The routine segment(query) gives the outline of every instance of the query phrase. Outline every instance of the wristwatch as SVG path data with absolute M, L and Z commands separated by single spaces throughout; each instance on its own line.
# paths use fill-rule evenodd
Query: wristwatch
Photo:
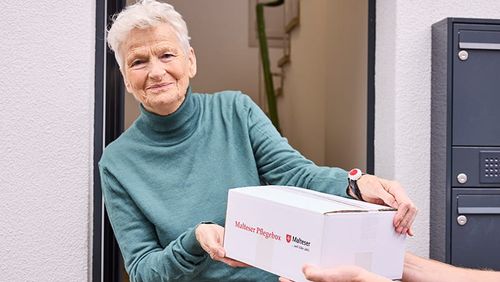
M 351 169 L 348 174 L 348 180 L 349 184 L 347 189 L 350 189 L 354 194 L 357 198 L 359 200 L 364 201 L 361 194 L 360 190 L 357 183 L 357 180 L 359 180 L 363 174 L 361 170 L 357 168 L 353 168 L 355 169 Z M 350 194 L 348 193 L 347 193 L 348 195 Z

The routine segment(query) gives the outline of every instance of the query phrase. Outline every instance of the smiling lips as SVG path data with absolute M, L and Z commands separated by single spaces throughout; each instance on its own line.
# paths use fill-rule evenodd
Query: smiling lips
M 170 86 L 174 84 L 175 83 L 170 82 L 166 82 L 164 83 L 159 83 L 151 85 L 146 88 L 148 90 L 152 90 L 150 91 L 157 92 L 167 90 Z

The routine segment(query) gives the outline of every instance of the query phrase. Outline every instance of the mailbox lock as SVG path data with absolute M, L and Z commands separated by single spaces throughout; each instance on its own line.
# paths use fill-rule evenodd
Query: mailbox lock
M 467 217 L 463 215 L 461 215 L 457 217 L 457 223 L 461 226 L 465 225 L 467 222 Z
M 468 59 L 468 52 L 464 50 L 460 50 L 462 51 L 459 51 L 458 56 L 460 60 L 464 61 Z
M 457 181 L 461 184 L 463 184 L 467 182 L 467 175 L 465 173 L 461 173 L 457 175 Z

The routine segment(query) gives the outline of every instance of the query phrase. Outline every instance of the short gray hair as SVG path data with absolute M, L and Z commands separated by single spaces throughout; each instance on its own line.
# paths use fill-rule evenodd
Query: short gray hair
M 110 48 L 115 53 L 115 57 L 121 70 L 123 63 L 119 53 L 119 49 L 126 39 L 130 31 L 135 28 L 143 29 L 156 26 L 162 23 L 167 23 L 172 27 L 185 53 L 187 54 L 190 46 L 187 26 L 181 15 L 176 11 L 172 5 L 166 3 L 162 3 L 155 0 L 143 0 L 127 7 L 118 14 L 114 15 L 112 25 L 107 34 L 107 41 Z

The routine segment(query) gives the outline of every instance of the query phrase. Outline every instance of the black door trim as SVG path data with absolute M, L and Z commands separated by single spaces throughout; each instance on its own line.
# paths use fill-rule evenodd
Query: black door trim
M 96 19 L 95 42 L 95 66 L 94 91 L 95 95 L 94 108 L 94 135 L 93 176 L 93 229 L 92 240 L 93 244 L 92 249 L 92 281 L 101 281 L 101 263 L 102 259 L 101 250 L 102 242 L 101 238 L 102 228 L 102 202 L 100 180 L 98 165 L 98 161 L 102 155 L 103 141 L 103 116 L 104 78 L 105 40 L 105 21 L 106 16 L 105 1 L 96 0 Z
M 102 202 L 102 193 L 98 163 L 102 155 L 104 146 L 108 144 L 118 137 L 123 130 L 123 84 L 119 69 L 112 52 L 106 46 L 106 27 L 108 22 L 116 12 L 121 10 L 125 5 L 125 0 L 114 0 L 102 1 L 96 0 L 95 68 L 95 83 L 94 88 L 95 94 L 94 127 L 93 196 L 93 214 L 92 281 L 106 281 L 116 282 L 120 281 L 120 269 L 122 262 L 118 246 Z
M 367 142 L 366 171 L 370 174 L 374 174 L 374 143 L 375 121 L 375 53 L 376 43 L 375 39 L 376 27 L 376 0 L 368 0 L 368 53 L 367 96 Z

